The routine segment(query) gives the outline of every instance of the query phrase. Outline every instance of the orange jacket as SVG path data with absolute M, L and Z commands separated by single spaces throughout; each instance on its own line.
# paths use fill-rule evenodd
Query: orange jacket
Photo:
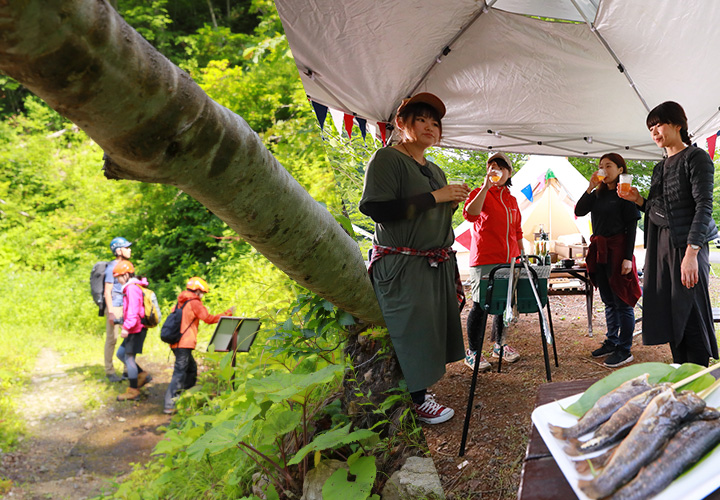
M 179 306 L 182 307 L 186 302 L 191 301 L 182 310 L 181 332 L 184 332 L 179 342 L 170 346 L 172 349 L 179 348 L 184 348 L 195 349 L 197 342 L 197 337 L 199 322 L 201 320 L 208 324 L 217 324 L 221 316 L 228 316 L 232 314 L 230 308 L 223 313 L 215 315 L 211 315 L 196 294 L 189 290 L 185 290 L 179 295 L 178 300 Z M 171 312 L 175 310 L 177 305 L 172 308 Z

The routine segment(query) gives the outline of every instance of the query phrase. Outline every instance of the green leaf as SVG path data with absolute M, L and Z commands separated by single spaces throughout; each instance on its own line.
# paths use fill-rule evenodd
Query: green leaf
M 274 442 L 276 438 L 284 435 L 292 431 L 300 425 L 302 417 L 300 411 L 287 410 L 270 414 L 267 417 L 262 428 L 261 437 L 263 443 L 268 444 Z
M 321 451 L 323 450 L 336 448 L 343 445 L 354 442 L 370 439 L 379 435 L 375 432 L 365 429 L 360 429 L 349 433 L 352 424 L 347 424 L 346 426 L 328 431 L 316 437 L 312 442 L 300 449 L 297 453 L 288 463 L 288 465 L 298 464 L 307 454 L 317 450 Z
M 344 311 L 343 310 L 338 319 L 338 323 L 343 326 L 351 326 L 355 324 L 355 319 L 351 314 Z
M 651 362 L 628 366 L 615 371 L 609 375 L 595 383 L 587 389 L 580 399 L 566 408 L 564 408 L 565 411 L 579 417 L 585 414 L 595 403 L 599 398 L 615 389 L 623 383 L 639 376 L 645 373 L 649 373 L 649 381 L 653 384 L 657 383 L 675 369 L 672 366 L 662 363 Z
M 336 220 L 350 236 L 354 238 L 355 234 L 351 221 L 347 217 L 339 215 L 334 215 Z
M 274 372 L 263 378 L 247 380 L 246 389 L 254 392 L 274 402 L 280 402 L 298 396 L 304 397 L 308 389 L 319 384 L 324 384 L 330 382 L 344 371 L 344 367 L 340 365 L 330 365 L 322 369 L 308 374 L 297 375 L 292 373 L 286 373 Z
M 343 468 L 339 469 L 328 478 L 322 489 L 323 499 L 328 500 L 366 500 L 370 494 L 375 480 L 376 472 L 375 457 L 371 456 L 359 457 L 351 466 L 349 471 Z M 354 480 L 349 480 L 348 476 L 348 472 L 356 477 Z
M 188 456 L 193 460 L 201 460 L 207 454 L 215 454 L 226 450 L 235 447 L 237 443 L 248 435 L 252 430 L 255 418 L 261 411 L 260 407 L 256 405 L 251 405 L 244 413 L 239 415 L 236 419 L 223 422 L 213 427 L 201 436 L 187 448 Z
M 671 372 L 659 382 L 664 382 L 675 383 L 685 379 L 705 369 L 706 367 L 692 363 L 684 363 L 675 370 Z M 678 391 L 687 390 L 691 390 L 695 392 L 699 392 L 708 387 L 716 380 L 711 374 L 707 374 L 679 388 Z

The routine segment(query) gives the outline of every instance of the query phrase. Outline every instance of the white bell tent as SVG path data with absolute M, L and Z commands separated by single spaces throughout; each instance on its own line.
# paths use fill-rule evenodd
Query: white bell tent
M 511 192 L 517 200 L 522 216 L 522 227 L 525 239 L 533 241 L 533 233 L 538 231 L 540 227 L 549 234 L 549 240 L 558 240 L 562 236 L 579 233 L 589 242 L 591 232 L 590 216 L 578 217 L 574 215 L 575 205 L 588 186 L 588 180 L 571 165 L 567 158 L 538 156 L 532 156 L 512 178 Z
M 681 102 L 688 115 L 690 130 L 701 147 L 720 130 L 720 96 L 716 90 L 720 75 L 720 1 L 714 0 L 343 0 L 275 0 L 307 94 L 320 114 L 332 109 L 343 113 L 346 125 L 356 122 L 363 132 L 377 123 L 382 136 L 402 99 L 421 91 L 437 94 L 447 104 L 441 147 L 566 156 L 597 156 L 615 151 L 628 159 L 660 160 L 662 151 L 652 142 L 644 121 L 649 110 L 666 100 Z

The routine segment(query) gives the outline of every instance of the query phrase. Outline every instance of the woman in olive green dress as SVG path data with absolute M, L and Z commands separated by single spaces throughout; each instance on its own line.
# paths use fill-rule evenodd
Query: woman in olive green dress
M 459 299 L 461 295 L 454 252 L 450 248 L 454 240 L 452 214 L 470 192 L 466 184 L 448 185 L 441 169 L 424 157 L 425 150 L 439 142 L 441 135 L 441 120 L 445 113 L 445 106 L 439 98 L 430 93 L 421 93 L 403 101 L 396 114 L 396 125 L 401 135 L 400 142 L 396 145 L 378 150 L 368 164 L 360 210 L 375 221 L 376 227 L 370 269 L 375 291 L 419 419 L 427 423 L 441 423 L 454 416 L 454 410 L 436 402 L 426 389 L 444 376 L 446 363 L 464 359 L 464 346 L 461 327 Z

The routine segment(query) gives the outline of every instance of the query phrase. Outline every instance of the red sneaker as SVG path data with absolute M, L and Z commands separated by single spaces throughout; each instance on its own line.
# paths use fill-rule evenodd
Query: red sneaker
M 432 396 L 427 395 L 424 403 L 420 405 L 414 403 L 414 409 L 418 419 L 422 422 L 429 424 L 437 424 L 445 422 L 454 416 L 454 410 L 436 402 Z

